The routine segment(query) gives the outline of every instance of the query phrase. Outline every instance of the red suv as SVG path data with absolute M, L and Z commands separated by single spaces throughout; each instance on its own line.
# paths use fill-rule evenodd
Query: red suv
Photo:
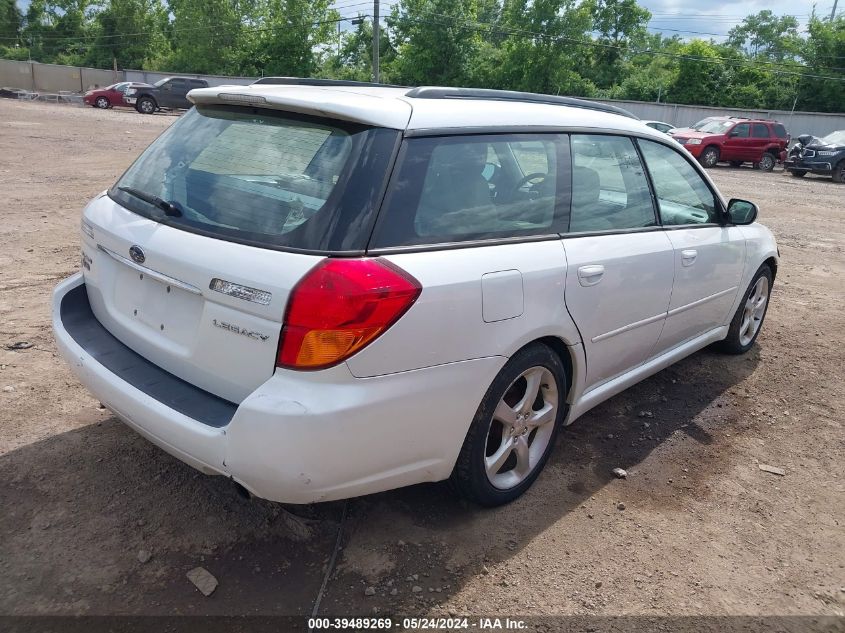
M 729 162 L 734 166 L 739 166 L 745 162 L 751 162 L 755 167 L 765 171 L 771 171 L 777 162 L 785 160 L 789 136 L 784 126 L 776 121 L 730 117 L 710 117 L 692 127 L 674 130 L 671 135 L 706 167 L 712 167 L 721 161 Z

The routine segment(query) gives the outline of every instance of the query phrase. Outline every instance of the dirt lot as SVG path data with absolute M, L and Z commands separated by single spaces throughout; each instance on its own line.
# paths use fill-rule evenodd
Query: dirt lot
M 763 221 L 778 235 L 782 259 L 771 308 L 758 345 L 746 357 L 727 357 L 705 350 L 607 402 L 565 430 L 546 470 L 529 494 L 508 507 L 484 512 L 455 500 L 441 485 L 425 485 L 340 503 L 290 508 L 241 498 L 229 481 L 201 476 L 128 430 L 87 394 L 56 354 L 50 331 L 49 297 L 55 282 L 77 271 L 79 214 L 88 199 L 111 184 L 137 154 L 175 118 L 0 101 L 0 502 L 0 614 L 310 614 L 346 508 L 342 547 L 322 601 L 321 613 L 492 614 L 793 614 L 842 615 L 845 610 L 845 455 L 843 375 L 845 188 L 824 179 L 719 167 L 712 172 L 725 195 L 751 198 L 761 204 Z M 221 582 L 211 598 L 203 597 L 185 578 L 186 571 L 201 564 Z M 758 462 L 784 468 L 783 478 L 760 470 Z M 5 349 L 15 341 L 32 341 L 33 348 L 17 351 Z M 627 468 L 628 480 L 613 479 L 612 468 Z M 142 548 L 153 555 L 145 564 L 137 558 Z

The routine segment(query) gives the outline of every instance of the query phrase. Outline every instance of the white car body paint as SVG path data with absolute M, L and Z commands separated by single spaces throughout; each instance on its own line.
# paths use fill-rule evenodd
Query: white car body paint
M 470 424 L 484 394 L 510 356 L 537 339 L 558 340 L 571 368 L 566 424 L 613 395 L 724 336 L 753 275 L 767 259 L 779 259 L 773 236 L 761 225 L 659 229 L 393 252 L 380 255 L 418 280 L 423 290 L 411 309 L 378 338 L 337 366 L 313 372 L 274 367 L 280 333 L 291 290 L 324 256 L 250 246 L 189 232 L 139 216 L 102 193 L 87 206 L 82 216 L 94 235 L 82 232 L 82 249 L 90 265 L 56 287 L 53 298 L 53 327 L 59 351 L 89 390 L 133 429 L 200 471 L 231 477 L 258 496 L 282 502 L 305 503 L 343 498 L 449 477 Z M 428 129 L 462 131 L 488 126 L 542 126 L 567 131 L 629 134 L 681 147 L 639 121 L 605 112 L 543 104 L 477 100 L 408 98 L 404 89 L 257 85 L 208 88 L 189 93 L 193 103 L 227 103 L 221 95 L 251 95 L 264 99 L 257 107 L 312 114 L 401 130 L 408 134 Z M 73 337 L 62 317 L 62 301 L 84 282 L 94 318 L 115 338 L 155 366 L 237 407 L 228 425 L 214 428 L 173 409 L 113 373 Z M 246 301 L 209 289 L 214 277 L 271 293 L 268 305 Z M 127 258 L 131 245 L 141 246 L 146 260 L 134 264 Z M 709 176 L 696 165 L 697 173 L 712 186 Z

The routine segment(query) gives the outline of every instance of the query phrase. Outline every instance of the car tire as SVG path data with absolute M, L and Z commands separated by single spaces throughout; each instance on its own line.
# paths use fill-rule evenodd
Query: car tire
M 735 168 L 738 168 L 742 166 L 743 162 L 741 161 L 730 161 L 730 165 Z
M 157 108 L 155 101 L 149 97 L 142 97 L 138 99 L 136 105 L 136 109 L 139 113 L 144 114 L 154 114 Z
M 108 109 L 111 105 L 109 99 L 101 96 L 95 100 L 95 107 L 102 109 Z
M 762 155 L 760 163 L 757 163 L 758 168 L 762 171 L 772 171 L 777 161 L 776 157 L 771 154 L 767 152 Z
M 720 152 L 718 148 L 714 146 L 709 146 L 701 153 L 700 162 L 705 168 L 711 168 L 716 166 L 720 158 Z
M 837 183 L 845 183 L 845 160 L 839 162 L 833 170 L 832 177 L 833 181 Z
M 716 345 L 719 350 L 731 354 L 744 354 L 752 347 L 762 327 L 769 303 L 773 281 L 773 274 L 772 269 L 764 263 L 753 277 L 731 322 L 727 337 Z
M 482 506 L 492 507 L 511 502 L 524 493 L 538 477 L 550 454 L 566 412 L 566 373 L 560 357 L 545 344 L 535 343 L 522 349 L 511 357 L 490 385 L 474 417 L 461 449 L 449 482 L 456 493 Z M 536 395 L 530 403 L 530 392 Z

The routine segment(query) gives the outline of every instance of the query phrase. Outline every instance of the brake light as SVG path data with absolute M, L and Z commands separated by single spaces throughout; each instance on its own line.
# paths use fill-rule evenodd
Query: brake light
M 288 302 L 277 358 L 277 366 L 295 369 L 319 369 L 338 364 L 370 343 L 392 326 L 413 304 L 421 293 L 422 287 L 411 275 L 385 260 L 377 259 L 327 259 L 310 271 L 295 287 Z

